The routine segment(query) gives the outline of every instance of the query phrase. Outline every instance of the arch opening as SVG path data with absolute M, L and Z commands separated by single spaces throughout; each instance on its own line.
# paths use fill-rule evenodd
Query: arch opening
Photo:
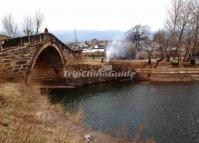
M 40 52 L 39 51 L 39 55 L 37 55 L 35 60 L 33 60 L 33 63 L 31 67 L 31 72 L 28 78 L 28 82 L 34 83 L 49 84 L 53 83 L 54 84 L 60 80 L 63 79 L 65 67 L 63 57 L 58 49 L 52 46 L 49 46 L 45 48 Z

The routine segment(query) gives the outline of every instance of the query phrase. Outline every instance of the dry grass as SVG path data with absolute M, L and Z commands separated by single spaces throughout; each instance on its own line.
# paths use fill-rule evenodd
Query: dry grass
M 145 60 L 116 60 L 108 62 L 112 65 L 114 70 L 117 71 L 128 71 L 129 69 L 134 70 L 140 68 L 147 68 L 148 64 L 147 66 L 147 61 Z
M 66 128 L 62 126 L 58 125 L 58 114 L 62 108 L 58 105 L 50 105 L 47 101 L 46 97 L 41 95 L 37 87 L 27 87 L 24 85 L 18 84 L 14 84 L 6 83 L 6 84 L 0 84 L 0 142 L 13 143 L 28 143 L 58 142 L 77 143 L 81 142 L 81 138 L 72 134 L 70 128 Z M 67 120 L 67 115 L 63 117 Z
M 94 138 L 93 143 L 113 143 L 118 142 L 117 139 L 114 139 L 108 135 L 98 133 L 91 131 L 80 124 L 81 117 L 83 113 L 82 111 L 72 115 L 68 113 L 63 113 L 62 110 L 61 104 L 50 104 L 46 96 L 42 96 L 40 92 L 39 87 L 35 86 L 33 87 L 29 87 L 23 84 L 4 83 L 0 85 L 0 142 L 3 143 L 52 143 L 56 142 L 65 143 L 84 143 L 83 138 L 85 134 L 91 134 Z
M 110 62 L 106 62 L 105 59 L 103 63 L 102 63 L 100 58 L 99 58 L 95 60 L 93 60 L 88 58 L 81 63 L 80 64 L 84 63 L 85 64 L 95 65 L 108 64 L 112 64 L 115 70 L 120 69 L 120 66 L 125 67 L 123 68 L 127 67 L 135 70 L 138 69 L 148 69 L 152 68 L 154 69 L 156 64 L 156 60 L 158 59 L 153 59 L 152 66 L 148 65 L 148 61 L 147 59 L 143 60 L 111 60 Z M 165 61 L 161 61 L 156 68 L 158 69 L 177 68 L 183 68 L 181 67 L 188 68 L 198 68 L 198 65 L 190 65 L 190 63 L 188 62 L 182 62 L 181 61 L 180 66 L 176 67 L 177 66 L 173 66 L 171 62 L 168 62 L 164 60 Z
M 68 117 L 76 124 L 81 124 L 81 120 L 84 113 L 84 112 L 81 108 L 78 112 L 74 113 Z
M 0 84 L 0 142 L 3 143 L 52 143 L 56 142 L 61 143 L 83 143 L 87 142 L 83 139 L 84 135 L 89 134 L 92 136 L 92 143 L 126 143 L 126 141 L 120 140 L 107 135 L 90 130 L 81 125 L 81 119 L 83 112 L 82 110 L 76 114 L 72 115 L 68 113 L 63 113 L 61 104 L 53 104 L 53 105 L 48 102 L 47 96 L 42 96 L 39 87 L 35 86 L 27 86 L 23 84 L 9 83 Z M 155 143 L 153 142 L 146 142 L 139 138 L 135 138 L 132 143 Z
M 144 132 L 145 128 L 144 130 L 144 126 L 145 125 L 141 124 L 138 129 L 137 133 L 136 134 L 133 138 L 132 143 L 156 143 L 154 139 L 152 138 L 146 139 L 148 140 L 143 139 Z

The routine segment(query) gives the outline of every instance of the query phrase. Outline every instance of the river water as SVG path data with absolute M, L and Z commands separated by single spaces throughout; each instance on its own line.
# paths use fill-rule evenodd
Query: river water
M 137 132 L 140 125 L 143 125 L 145 130 L 144 134 L 144 138 L 148 138 L 152 137 L 158 143 L 199 143 L 199 83 L 187 83 L 165 84 L 162 85 L 158 84 L 144 84 L 122 83 L 110 83 L 108 84 L 102 84 L 89 86 L 66 90 L 53 90 L 51 93 L 50 100 L 55 103 L 60 102 L 64 104 L 64 110 L 70 110 L 70 112 L 76 112 L 82 109 L 83 113 L 82 122 L 88 127 L 94 130 L 112 135 L 112 136 L 130 140 Z

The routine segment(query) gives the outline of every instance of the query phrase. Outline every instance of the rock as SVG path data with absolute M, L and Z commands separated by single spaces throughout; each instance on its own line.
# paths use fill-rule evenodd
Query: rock
M 87 142 L 91 141 L 92 137 L 91 139 L 91 135 L 88 134 L 84 136 L 84 138 Z

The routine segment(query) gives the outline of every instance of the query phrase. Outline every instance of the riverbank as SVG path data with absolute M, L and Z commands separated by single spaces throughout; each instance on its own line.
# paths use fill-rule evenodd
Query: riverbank
M 136 80 L 138 81 L 142 81 L 159 82 L 193 82 L 198 82 L 199 80 L 199 68 L 166 68 L 160 68 L 158 69 L 136 69 Z
M 93 131 L 87 128 L 81 124 L 82 111 L 81 111 L 73 115 L 66 112 L 63 112 L 63 108 L 61 104 L 53 104 L 49 102 L 47 96 L 43 95 L 46 92 L 39 92 L 41 91 L 38 86 L 27 86 L 23 84 L 15 83 L 1 83 L 0 86 L 0 138 L 0 142 L 13 143 L 13 142 L 18 143 L 36 143 L 34 142 L 41 143 L 59 142 L 72 143 L 84 143 L 88 142 L 83 137 L 88 134 L 91 135 L 91 143 L 126 143 L 126 141 L 120 139 L 114 138 L 108 135 Z M 133 143 L 138 143 L 143 141 L 138 134 L 133 141 Z M 151 138 L 145 142 L 148 143 L 155 143 Z
M 196 65 L 191 65 L 188 63 L 183 63 L 179 66 L 177 67 L 168 62 L 162 62 L 155 68 L 154 62 L 151 67 L 148 65 L 146 60 L 115 60 L 117 61 L 113 61 L 106 63 L 89 63 L 83 64 L 83 63 L 71 66 L 73 68 L 81 71 L 88 70 L 93 71 L 97 71 L 105 65 L 111 65 L 112 67 L 112 71 L 118 72 L 125 71 L 133 71 L 136 73 L 134 81 L 139 82 L 145 81 L 152 82 L 162 82 L 160 83 L 167 82 L 198 82 L 199 80 L 199 67 Z M 122 77 L 121 79 L 117 78 L 107 78 L 99 77 L 97 78 L 87 78 L 75 79 L 71 79 L 67 80 L 75 87 L 78 86 L 82 86 L 90 84 L 113 81 L 113 80 L 118 81 L 122 80 Z M 126 79 L 129 80 L 131 79 Z
M 24 142 L 37 142 L 39 143 L 48 142 L 84 143 L 85 142 L 84 136 L 88 134 L 92 136 L 92 143 L 126 143 L 126 141 L 120 139 L 114 138 L 108 135 L 93 131 L 87 128 L 81 124 L 82 112 L 81 111 L 74 115 L 67 113 L 63 112 L 63 107 L 59 104 L 54 104 L 50 103 L 47 97 L 42 95 L 48 94 L 44 92 L 41 93 L 40 87 L 36 85 L 34 86 L 27 86 L 23 84 L 19 83 L 14 83 L 2 82 L 0 85 L 0 142 L 5 142 L 9 143 L 14 142 L 19 143 Z M 145 67 L 147 65 L 144 63 L 140 64 L 127 61 L 121 62 L 110 63 L 113 67 L 113 71 L 129 70 L 136 71 L 136 76 L 137 81 L 162 82 L 162 83 L 171 82 L 178 82 L 185 81 L 183 82 L 199 81 L 199 68 L 195 67 L 186 67 L 177 68 L 166 66 L 159 66 L 157 69 Z M 107 82 L 107 80 L 98 78 L 90 80 L 85 78 L 84 80 L 80 79 L 72 81 L 78 86 L 103 82 Z M 81 65 L 81 68 L 79 65 L 75 65 L 74 68 L 80 70 L 97 70 L 101 68 L 101 64 L 99 65 Z M 131 142 L 136 143 L 140 143 L 141 141 L 147 143 L 154 143 L 153 138 L 146 141 L 141 140 L 139 135 Z
M 80 123 L 81 113 L 79 113 L 72 115 L 68 113 L 64 113 L 62 108 L 60 104 L 52 104 L 48 102 L 47 96 L 42 96 L 38 86 L 30 87 L 26 87 L 22 84 L 4 83 L 0 85 L 0 121 L 0 142 L 14 143 L 25 143 L 29 142 L 31 143 L 35 142 L 39 143 L 50 142 L 80 143 L 84 143 L 84 136 L 89 133 L 93 139 L 93 142 L 98 143 L 105 142 L 110 143 L 119 142 L 120 140 L 112 138 L 111 136 L 94 132 L 85 127 Z

